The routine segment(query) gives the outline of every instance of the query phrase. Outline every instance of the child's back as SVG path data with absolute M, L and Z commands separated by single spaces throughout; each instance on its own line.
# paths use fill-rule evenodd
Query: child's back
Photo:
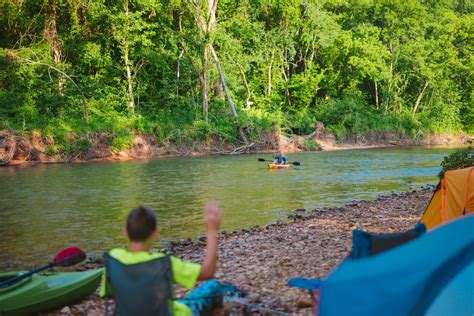
M 193 288 L 198 280 L 207 280 L 213 277 L 217 261 L 217 233 L 220 225 L 222 212 L 217 201 L 210 201 L 205 205 L 204 220 L 207 231 L 207 249 L 205 258 L 202 265 L 185 261 L 173 256 L 168 256 L 162 253 L 150 253 L 153 244 L 159 235 L 154 212 L 144 207 L 138 207 L 132 210 L 127 219 L 127 227 L 125 232 L 130 241 L 128 249 L 114 248 L 106 256 L 106 270 L 101 290 L 101 296 L 103 297 L 112 292 L 116 299 L 116 314 L 127 314 L 124 310 L 152 310 L 154 306 L 158 308 L 164 304 L 169 306 L 168 300 L 172 299 L 171 281 L 178 284 L 187 289 Z M 224 286 L 231 291 L 232 287 L 226 287 L 216 281 L 210 281 L 205 283 L 181 300 L 172 302 L 173 315 L 186 315 L 208 313 L 214 309 L 222 307 L 222 295 L 215 295 L 222 292 Z M 135 291 L 145 292 L 144 297 L 151 302 L 141 301 L 137 297 L 141 295 Z M 163 281 L 168 283 L 169 287 L 163 285 Z M 166 281 L 169 274 L 170 281 Z

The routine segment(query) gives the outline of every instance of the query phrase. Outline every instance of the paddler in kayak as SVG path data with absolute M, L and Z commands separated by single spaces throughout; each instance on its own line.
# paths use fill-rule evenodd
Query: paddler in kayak
M 278 152 L 275 157 L 274 160 L 273 164 L 276 165 L 287 165 L 288 163 L 288 157 L 283 153 L 282 149 L 279 149 Z

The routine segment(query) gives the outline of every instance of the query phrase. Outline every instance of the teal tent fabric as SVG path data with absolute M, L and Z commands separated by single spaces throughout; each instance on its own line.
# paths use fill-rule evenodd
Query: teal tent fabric
M 321 292 L 319 310 L 320 315 L 328 316 L 333 315 L 424 315 L 428 312 L 432 315 L 446 315 L 446 310 L 452 311 L 453 303 L 462 315 L 473 315 L 474 282 L 472 265 L 474 261 L 474 215 L 463 217 L 423 235 L 417 239 L 377 255 L 356 260 L 346 259 L 326 279 L 314 281 L 314 288 L 319 288 Z M 303 284 L 303 288 L 312 289 L 311 280 L 295 279 L 291 285 Z M 454 297 L 462 292 L 462 296 Z
M 471 264 L 463 270 L 445 287 L 428 309 L 426 316 L 451 315 L 474 315 L 474 262 L 471 262 Z

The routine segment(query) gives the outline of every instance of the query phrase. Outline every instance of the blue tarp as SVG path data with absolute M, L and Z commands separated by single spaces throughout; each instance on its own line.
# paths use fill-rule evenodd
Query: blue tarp
M 434 230 L 410 242 L 372 257 L 354 260 L 347 259 L 325 279 L 319 282 L 321 291 L 319 313 L 325 316 L 338 315 L 426 315 L 474 315 L 474 216 L 466 216 Z M 305 288 L 311 288 L 308 284 L 299 280 Z

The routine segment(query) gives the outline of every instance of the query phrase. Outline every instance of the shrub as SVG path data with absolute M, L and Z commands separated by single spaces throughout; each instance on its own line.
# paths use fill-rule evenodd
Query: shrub
M 67 154 L 78 153 L 76 152 L 84 151 L 91 147 L 92 143 L 90 139 L 88 137 L 84 137 L 79 139 L 78 140 L 67 143 L 60 148 L 61 151 Z
M 197 140 L 204 141 L 208 141 L 212 133 L 212 128 L 210 124 L 204 120 L 195 120 L 193 124 L 193 131 L 190 136 L 194 136 Z
M 461 169 L 474 166 L 474 151 L 472 145 L 471 147 L 472 142 L 470 142 L 469 147 L 465 148 L 459 149 L 447 156 L 446 156 L 441 164 L 442 168 L 442 172 L 440 174 L 441 177 L 444 171 L 457 169 Z
M 127 130 L 123 130 L 115 134 L 115 136 L 112 142 L 111 149 L 114 150 L 119 151 L 124 150 L 130 148 L 133 142 L 133 133 Z
M 394 132 L 402 132 L 408 135 L 413 136 L 418 135 L 420 130 L 423 125 L 409 112 L 404 112 L 396 114 L 384 115 L 382 111 L 378 111 L 373 107 L 367 105 L 365 99 L 360 96 L 354 95 L 347 95 L 340 99 L 335 99 L 321 105 L 316 112 L 316 119 L 324 123 L 327 130 L 334 133 L 339 141 L 346 135 L 356 133 L 393 131 Z
M 305 139 L 303 143 L 305 150 L 309 150 L 313 151 L 321 149 L 320 148 L 320 144 L 316 142 L 313 140 L 309 139 Z

